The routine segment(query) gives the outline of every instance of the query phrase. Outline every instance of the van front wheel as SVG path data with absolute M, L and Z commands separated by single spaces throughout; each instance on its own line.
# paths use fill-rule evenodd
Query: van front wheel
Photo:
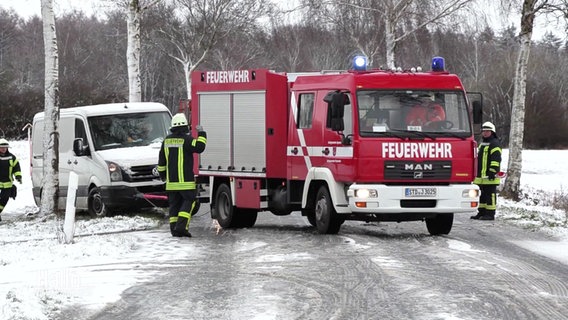
M 104 217 L 108 215 L 109 211 L 103 201 L 103 199 L 99 189 L 95 187 L 89 191 L 88 202 L 88 212 L 91 217 L 96 218 L 100 217 Z

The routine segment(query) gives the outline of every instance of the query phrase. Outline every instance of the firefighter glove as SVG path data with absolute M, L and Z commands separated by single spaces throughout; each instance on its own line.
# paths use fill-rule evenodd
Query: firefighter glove
M 488 179 L 490 180 L 494 180 L 496 176 L 494 172 L 488 172 Z
M 21 185 L 22 183 L 22 177 L 21 176 L 17 176 L 16 179 Z
M 162 171 L 160 172 L 159 173 L 161 181 L 166 181 L 166 172 Z
M 196 128 L 197 132 L 203 132 L 204 131 L 202 126 L 200 125 L 196 125 Z

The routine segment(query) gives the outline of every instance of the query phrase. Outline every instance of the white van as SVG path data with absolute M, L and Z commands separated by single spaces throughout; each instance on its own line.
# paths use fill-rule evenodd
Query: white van
M 64 208 L 66 200 L 68 180 L 70 171 L 75 172 L 79 178 L 76 202 L 76 209 L 80 211 L 88 211 L 91 216 L 104 216 L 112 212 L 129 211 L 152 207 L 168 207 L 164 184 L 160 179 L 157 169 L 158 156 L 161 143 L 167 134 L 171 123 L 171 113 L 167 107 L 160 103 L 140 102 L 107 104 L 60 109 L 59 134 L 59 208 Z M 40 200 L 43 174 L 43 165 L 44 111 L 34 115 L 32 135 L 32 167 L 31 171 L 34 199 L 39 206 Z

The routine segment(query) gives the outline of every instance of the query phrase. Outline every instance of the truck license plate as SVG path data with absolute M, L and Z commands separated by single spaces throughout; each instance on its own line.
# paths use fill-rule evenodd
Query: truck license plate
M 408 197 L 436 197 L 437 193 L 437 189 L 435 188 L 405 188 L 405 196 Z

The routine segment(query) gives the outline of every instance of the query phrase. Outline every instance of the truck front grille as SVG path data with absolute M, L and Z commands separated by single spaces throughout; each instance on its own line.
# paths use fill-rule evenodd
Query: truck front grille
M 415 181 L 432 180 L 443 180 L 451 178 L 452 168 L 452 161 L 408 161 L 385 161 L 384 171 L 386 180 L 411 180 Z

